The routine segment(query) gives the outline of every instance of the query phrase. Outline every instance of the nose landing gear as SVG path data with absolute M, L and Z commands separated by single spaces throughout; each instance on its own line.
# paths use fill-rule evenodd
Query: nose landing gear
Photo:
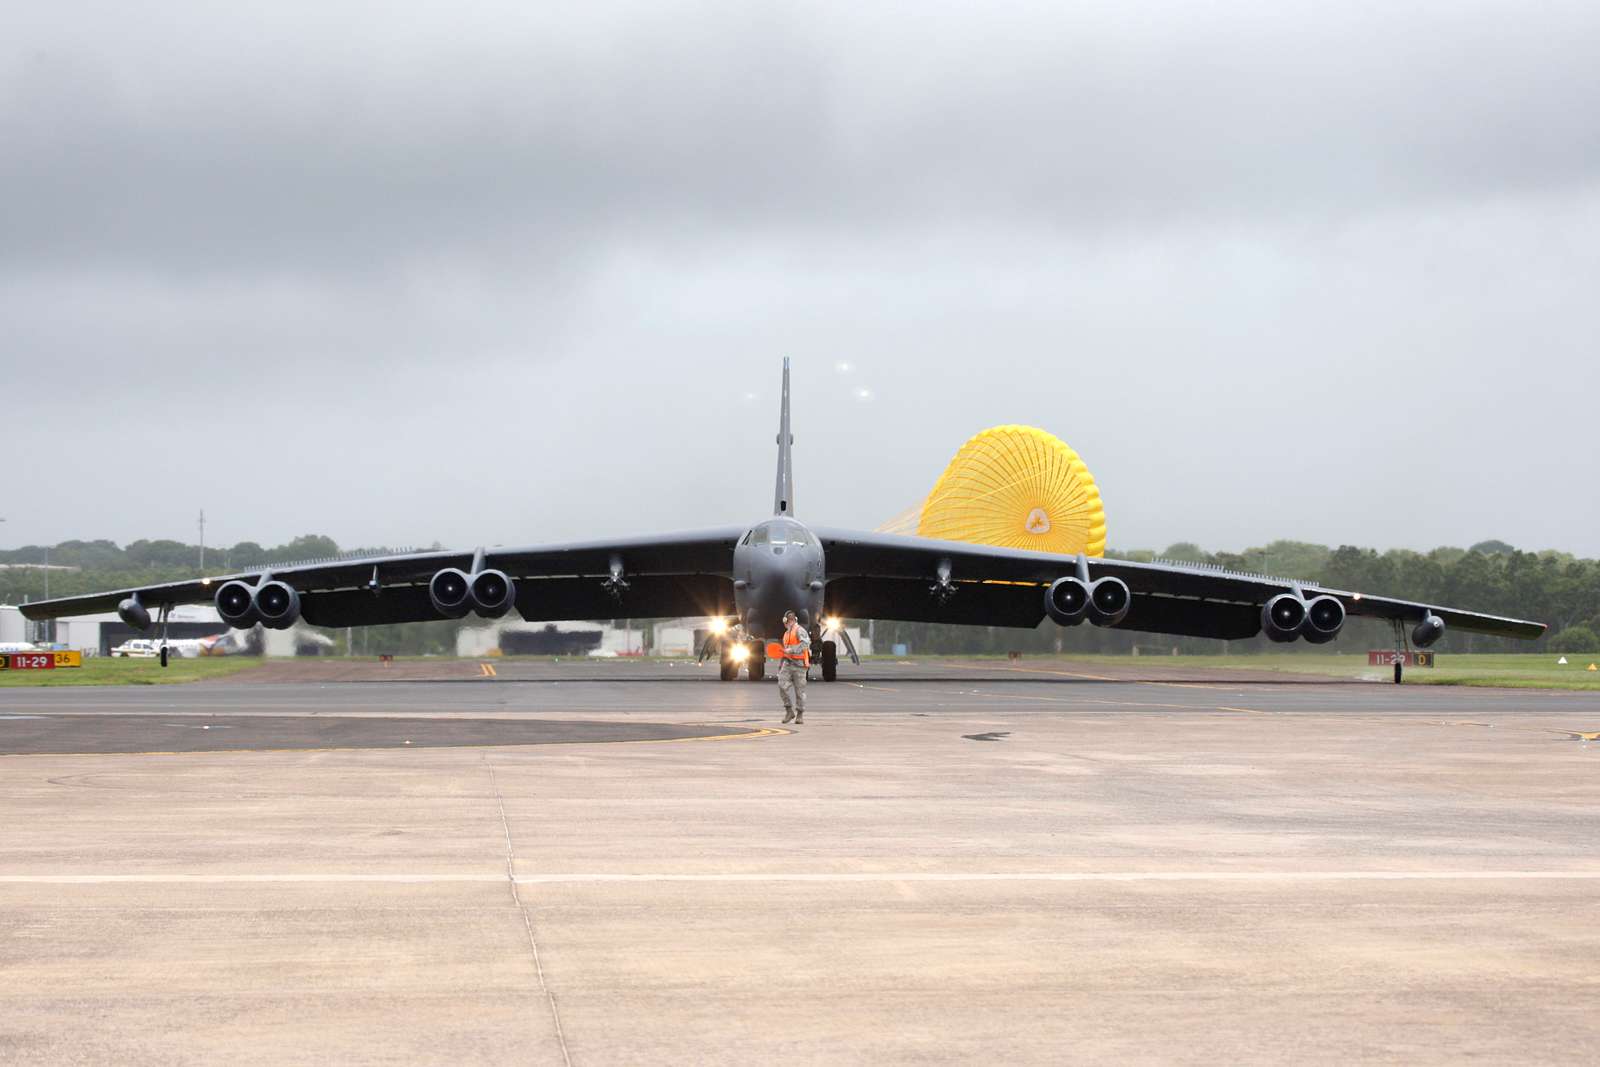
M 719 661 L 719 677 L 722 682 L 738 680 L 741 670 L 745 670 L 749 681 L 761 681 L 765 678 L 766 659 L 764 647 L 758 639 L 747 638 L 741 633 L 730 632 L 724 636 L 709 638 L 702 650 L 701 660 L 715 652 Z

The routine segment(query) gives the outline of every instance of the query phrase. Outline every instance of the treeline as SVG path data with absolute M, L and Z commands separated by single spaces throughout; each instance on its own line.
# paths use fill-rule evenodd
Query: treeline
M 1109 552 L 1114 557 L 1148 562 L 1158 559 L 1211 564 L 1240 571 L 1306 581 L 1332 588 L 1540 621 L 1550 625 L 1549 635 L 1536 643 L 1451 632 L 1435 647 L 1440 651 L 1469 652 L 1529 651 L 1600 652 L 1600 562 L 1557 551 L 1524 552 L 1494 539 L 1465 548 L 1441 547 L 1425 553 L 1395 548 L 1384 552 L 1352 546 L 1331 547 L 1298 541 L 1280 541 L 1239 552 L 1209 552 L 1192 543 L 1177 543 L 1159 553 L 1147 551 Z M 1123 653 L 1138 649 L 1151 654 L 1271 651 L 1327 652 L 1391 646 L 1393 638 L 1388 623 L 1351 617 L 1339 641 L 1329 646 L 1274 645 L 1262 638 L 1236 642 L 1167 637 L 1082 626 L 1063 629 L 1047 622 L 1034 631 L 878 622 L 874 630 L 880 652 L 902 642 L 917 652 L 1001 653 L 1005 651 Z
M 122 547 L 109 540 L 69 541 L 47 547 L 50 567 L 77 567 L 77 571 L 49 570 L 48 591 L 51 598 L 184 580 L 200 574 L 215 576 L 249 570 L 270 564 L 285 564 L 340 555 L 342 549 L 332 538 L 311 533 L 271 547 L 248 541 L 228 546 L 205 546 L 203 570 L 200 565 L 200 546 L 169 540 L 139 540 Z M 347 643 L 355 654 L 454 654 L 457 621 L 365 627 L 351 632 L 327 631 L 338 643 L 337 650 L 344 653 Z M 45 597 L 47 572 L 32 566 L 46 562 L 46 546 L 31 545 L 0 552 L 0 563 L 21 568 L 0 570 L 0 603 L 16 604 Z M 391 549 L 376 547 L 351 551 L 381 553 Z
M 1296 541 L 1280 541 L 1239 552 L 1209 552 L 1191 543 L 1174 544 L 1161 553 L 1137 551 L 1110 554 L 1146 562 L 1156 558 L 1213 564 L 1231 569 L 1313 582 L 1328 587 L 1536 620 L 1550 624 L 1550 637 L 1531 643 L 1452 632 L 1437 647 L 1443 651 L 1521 651 L 1600 652 L 1600 562 L 1556 551 L 1523 552 L 1501 541 L 1484 541 L 1467 548 L 1441 547 L 1428 552 L 1326 546 Z M 900 642 L 916 653 L 1101 652 L 1193 653 L 1296 649 L 1310 651 L 1387 647 L 1393 637 L 1387 624 L 1352 617 L 1340 642 L 1332 646 L 1272 646 L 1262 638 L 1244 642 L 1178 639 L 1084 626 L 1064 629 L 1047 622 L 1034 631 L 885 622 L 873 627 L 878 649 L 884 653 Z M 62 596 L 180 580 L 199 574 L 199 546 L 164 540 L 140 540 L 121 548 L 108 540 L 65 542 L 48 547 L 50 565 L 79 567 L 79 571 L 49 571 L 49 595 Z M 206 550 L 204 573 L 213 575 L 340 554 L 339 546 L 328 536 L 305 535 L 273 548 L 250 542 Z M 453 652 L 456 622 L 374 627 L 352 635 L 355 652 Z M 46 573 L 34 567 L 0 570 L 0 604 L 44 597 Z M 0 563 L 31 565 L 45 562 L 44 545 L 0 551 Z
M 181 570 L 185 576 L 194 575 L 201 562 L 201 547 L 170 540 L 138 540 L 122 548 L 110 540 L 78 541 L 74 540 L 50 546 L 31 545 L 11 550 L 0 550 L 0 564 L 41 564 L 48 553 L 49 564 L 112 572 L 134 572 L 160 568 Z M 322 535 L 304 535 L 279 546 L 268 548 L 254 542 L 243 542 L 230 546 L 206 546 L 203 559 L 208 573 L 225 573 L 231 570 L 242 570 L 268 563 L 281 564 L 336 555 L 341 551 L 333 539 Z

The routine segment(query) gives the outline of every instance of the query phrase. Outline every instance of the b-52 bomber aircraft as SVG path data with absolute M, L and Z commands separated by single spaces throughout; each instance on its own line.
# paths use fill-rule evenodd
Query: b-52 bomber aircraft
M 1392 621 L 1398 642 L 1430 647 L 1448 628 L 1531 640 L 1545 633 L 1544 624 L 1178 563 L 1145 563 L 920 537 L 807 526 L 795 517 L 789 362 L 784 360 L 773 516 L 751 525 L 669 534 L 528 547 L 403 553 L 338 559 L 30 603 L 22 613 L 36 620 L 115 610 L 125 623 L 142 631 L 164 623 L 175 605 L 213 601 L 222 619 L 232 627 L 288 628 L 298 620 L 326 628 L 507 615 L 513 608 L 527 621 L 704 615 L 722 623 L 707 645 L 720 658 L 722 680 L 764 676 L 765 641 L 781 634 L 783 612 L 792 608 L 811 631 L 824 681 L 836 680 L 840 640 L 858 664 L 840 617 L 1034 628 L 1046 617 L 1061 626 L 1090 625 L 1175 635 L 1243 640 L 1263 633 L 1274 642 L 1330 642 L 1353 614 Z

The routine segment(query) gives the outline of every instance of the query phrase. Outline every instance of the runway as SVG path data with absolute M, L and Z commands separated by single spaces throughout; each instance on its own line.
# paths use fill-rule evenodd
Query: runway
M 0 696 L 0 922 L 0 1060 L 7 1062 L 527 1062 L 1444 1061 L 1574 1062 L 1600 1054 L 1593 999 L 1600 990 L 1600 858 L 1592 820 L 1600 795 L 1600 704 L 1594 694 L 1333 683 L 1139 665 L 1116 669 L 1028 659 L 1022 662 L 873 663 L 812 687 L 806 725 L 781 731 L 774 685 L 716 681 L 712 665 L 500 662 L 492 678 L 470 663 L 440 662 L 436 682 L 331 664 L 258 679 L 160 688 L 4 690 Z

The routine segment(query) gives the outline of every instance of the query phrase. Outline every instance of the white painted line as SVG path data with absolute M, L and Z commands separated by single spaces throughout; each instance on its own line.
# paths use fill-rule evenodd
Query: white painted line
M 445 883 L 506 883 L 504 872 L 492 874 L 415 873 L 411 874 L 295 874 L 273 873 L 247 874 L 104 874 L 0 875 L 0 884 L 192 884 L 341 883 L 387 883 L 410 884 Z
M 1207 881 L 1279 883 L 1284 881 L 1301 882 L 1448 880 L 1561 879 L 1600 880 L 1600 871 L 1413 871 L 1220 872 L 932 872 L 693 874 L 577 874 L 519 875 L 517 881 L 523 884 L 669 882 L 739 883 L 804 882 L 824 883 L 933 882 L 1184 882 Z
M 578 873 L 517 875 L 516 884 L 723 883 L 1063 882 L 1219 882 L 1252 883 L 1376 881 L 1600 880 L 1600 870 L 1510 870 L 1422 871 L 1338 870 L 1274 872 L 1270 871 L 1034 872 L 914 872 L 632 873 Z M 366 884 L 505 883 L 506 873 L 459 874 L 418 872 L 389 874 L 285 873 L 223 874 L 0 874 L 0 884 L 265 884 L 269 883 Z

